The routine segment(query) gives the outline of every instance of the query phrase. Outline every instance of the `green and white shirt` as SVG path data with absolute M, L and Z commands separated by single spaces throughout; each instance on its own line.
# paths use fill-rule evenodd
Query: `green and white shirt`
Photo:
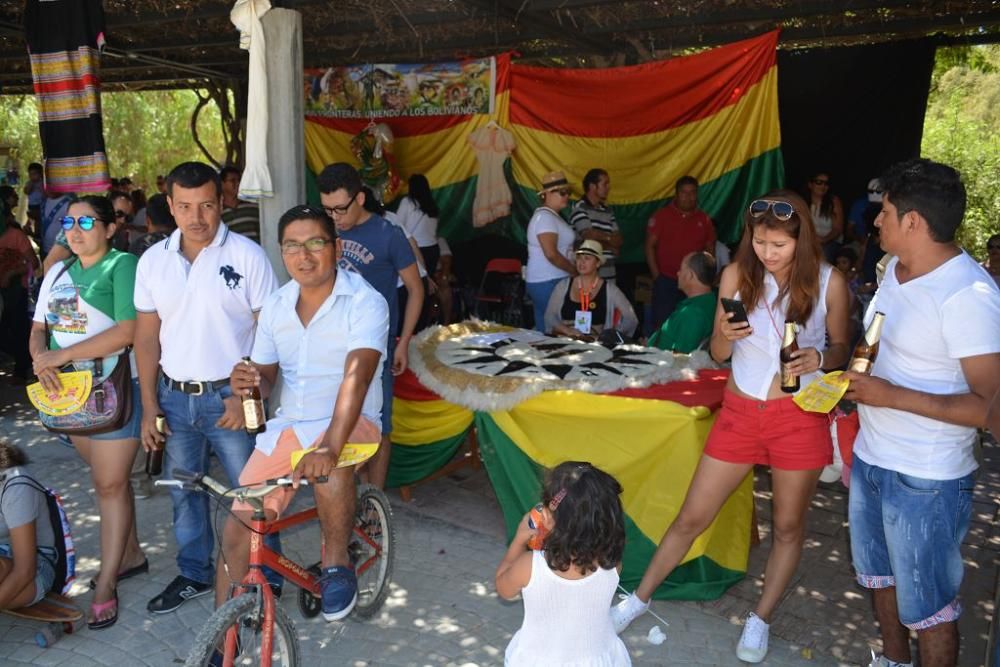
M 63 349 L 94 336 L 113 327 L 117 322 L 137 319 L 133 298 L 138 257 L 112 249 L 94 265 L 85 269 L 75 257 L 53 266 L 46 275 L 41 287 L 34 316 L 36 322 L 47 324 L 50 334 L 49 349 Z M 116 353 L 105 358 L 105 374 L 112 371 Z

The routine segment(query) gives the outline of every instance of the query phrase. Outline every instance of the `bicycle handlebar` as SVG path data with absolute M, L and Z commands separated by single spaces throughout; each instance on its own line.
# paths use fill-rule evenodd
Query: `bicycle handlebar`
M 263 497 L 278 487 L 293 486 L 293 480 L 287 477 L 267 479 L 253 484 L 228 488 L 208 475 L 194 472 L 180 468 L 174 468 L 171 472 L 173 479 L 156 481 L 155 486 L 171 486 L 191 490 L 205 490 L 218 497 L 234 497 L 244 501 Z M 329 478 L 325 476 L 316 477 L 315 483 L 325 483 Z M 309 485 L 309 480 L 301 479 L 299 485 Z

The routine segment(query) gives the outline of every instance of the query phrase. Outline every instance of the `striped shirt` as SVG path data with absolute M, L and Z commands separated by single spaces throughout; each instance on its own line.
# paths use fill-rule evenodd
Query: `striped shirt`
M 236 207 L 223 207 L 222 220 L 232 231 L 240 234 L 260 244 L 259 208 L 256 203 L 239 200 Z
M 619 229 L 613 210 L 602 204 L 593 207 L 584 197 L 573 206 L 570 223 L 576 234 L 578 241 L 582 241 L 584 232 L 591 228 L 599 232 L 611 234 L 618 233 Z M 599 269 L 599 276 L 606 279 L 614 279 L 616 275 L 615 264 L 615 251 L 607 244 L 602 243 L 605 263 Z

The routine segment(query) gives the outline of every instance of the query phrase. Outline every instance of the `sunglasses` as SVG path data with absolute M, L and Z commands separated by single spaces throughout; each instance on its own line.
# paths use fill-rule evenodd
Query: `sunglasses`
M 291 241 L 283 243 L 281 247 L 281 251 L 283 255 L 293 255 L 300 254 L 303 248 L 311 253 L 319 253 L 329 244 L 335 243 L 333 240 L 318 237 L 309 239 L 302 243 Z
M 118 218 L 123 218 L 127 217 L 128 214 L 124 211 L 120 210 L 116 210 L 115 213 L 115 217 Z
M 70 216 L 66 216 L 61 219 L 61 226 L 64 231 L 69 231 L 73 228 L 74 224 L 78 224 L 81 230 L 86 231 L 92 230 L 96 222 L 99 218 L 83 215 L 76 218 Z
M 868 194 L 883 194 L 883 190 L 879 189 L 869 189 L 867 190 Z
M 812 183 L 816 185 L 824 186 L 829 184 L 829 180 L 823 179 L 812 179 Z
M 987 249 L 990 251 L 996 250 L 1000 250 L 1000 244 L 987 244 Z
M 749 209 L 750 216 L 755 219 L 759 219 L 770 211 L 775 218 L 780 221 L 788 221 L 795 213 L 794 207 L 788 202 L 777 200 L 758 199 L 751 202 Z
M 356 193 L 351 198 L 348 203 L 340 206 L 327 207 L 323 207 L 326 213 L 331 216 L 342 215 L 347 212 L 356 200 L 358 193 Z

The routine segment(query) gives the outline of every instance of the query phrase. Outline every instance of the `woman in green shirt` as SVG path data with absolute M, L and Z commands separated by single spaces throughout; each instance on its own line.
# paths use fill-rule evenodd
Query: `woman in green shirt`
M 112 371 L 120 353 L 133 343 L 136 316 L 133 297 L 137 257 L 110 248 L 116 230 L 114 208 L 106 197 L 86 196 L 72 200 L 61 223 L 74 256 L 54 265 L 46 275 L 39 294 L 30 341 L 35 373 L 46 390 L 59 390 L 57 372 L 71 362 L 79 369 L 91 369 L 95 358 L 102 358 L 106 374 Z M 94 630 L 114 625 L 118 615 L 117 582 L 119 577 L 147 571 L 149 566 L 136 539 L 134 503 L 129 476 L 139 445 L 140 403 L 133 399 L 131 420 L 115 432 L 86 436 L 72 436 L 73 444 L 86 463 L 90 465 L 100 513 L 101 571 L 97 577 L 88 625 Z M 133 396 L 139 395 L 132 363 Z M 46 325 L 50 336 L 47 344 Z

